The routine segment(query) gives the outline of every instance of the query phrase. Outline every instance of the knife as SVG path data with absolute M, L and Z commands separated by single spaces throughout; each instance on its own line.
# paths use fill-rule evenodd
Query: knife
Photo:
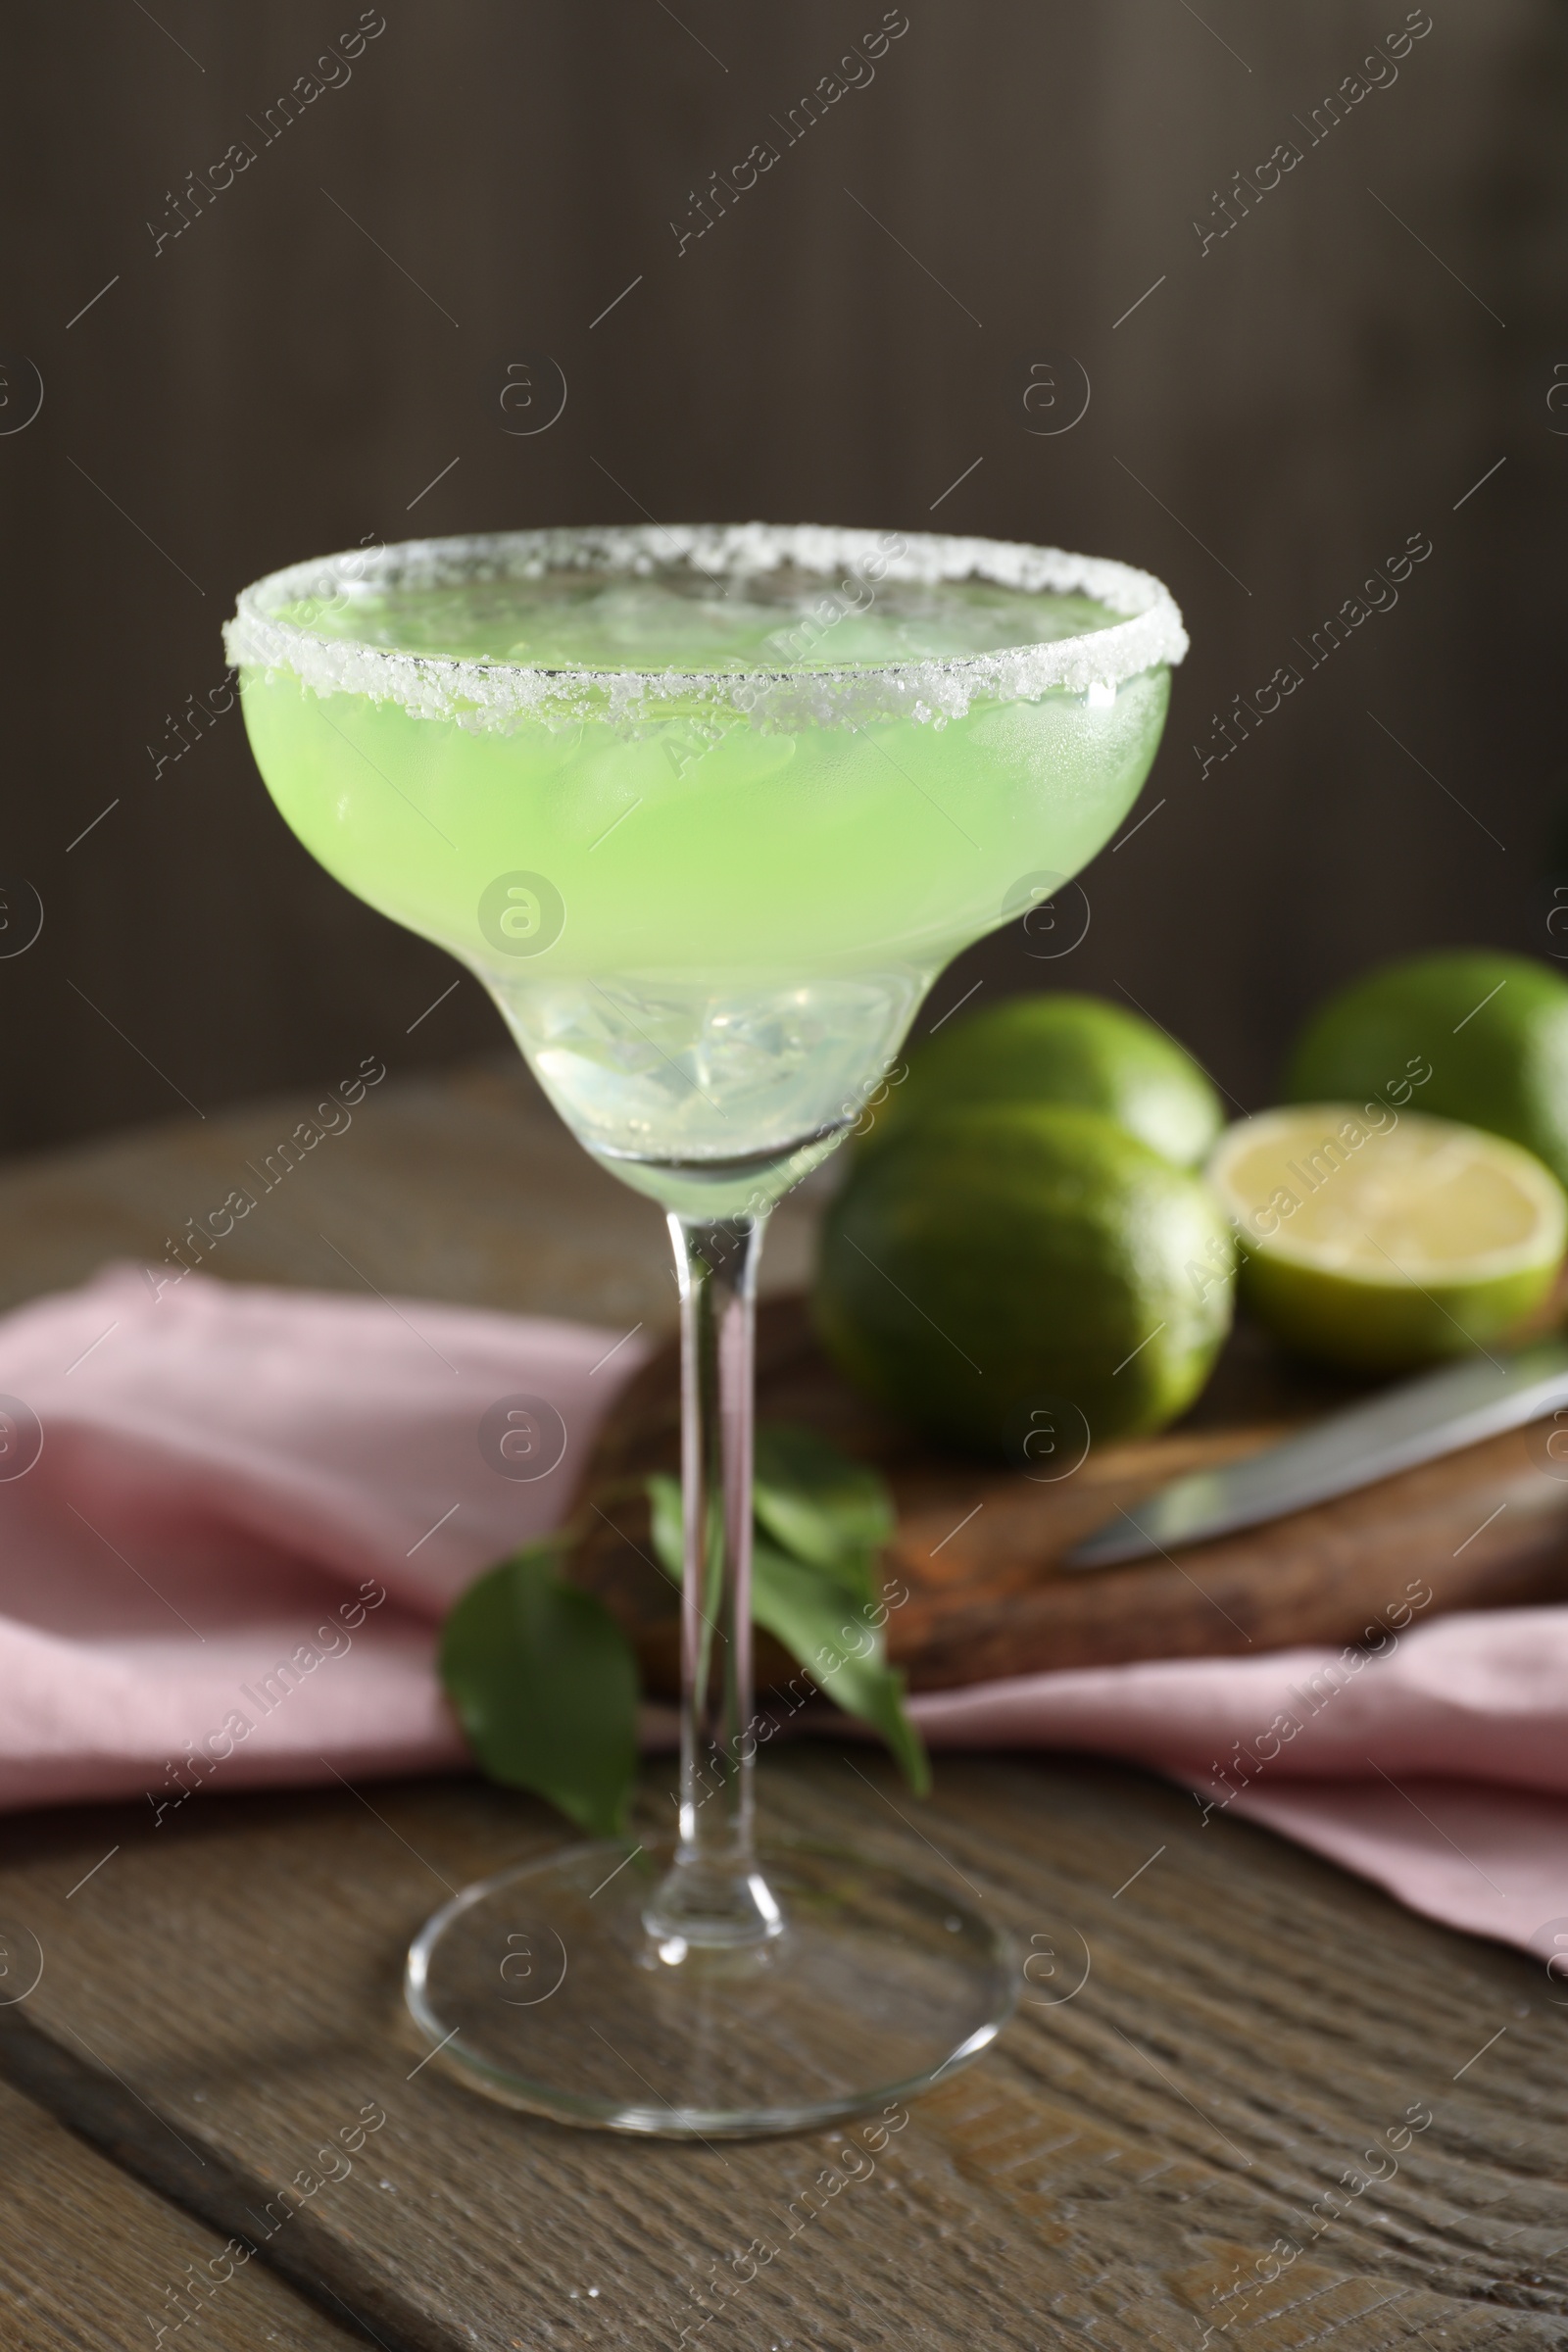
M 1568 1343 L 1556 1340 L 1533 1346 L 1506 1359 L 1470 1358 L 1400 1385 L 1329 1417 L 1300 1435 L 1228 1467 L 1183 1475 L 1078 1542 L 1060 1562 L 1066 1570 L 1097 1570 L 1255 1526 L 1513 1429 L 1568 1403 Z M 1562 1470 L 1568 1479 L 1568 1446 L 1565 1442 Z

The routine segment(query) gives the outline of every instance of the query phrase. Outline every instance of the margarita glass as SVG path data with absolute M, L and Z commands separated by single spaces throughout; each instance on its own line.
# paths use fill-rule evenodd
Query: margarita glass
M 703 2137 L 800 2129 L 907 2095 L 988 2045 L 1012 2006 L 1017 1967 L 1004 1932 L 924 1880 L 798 1840 L 759 1858 L 753 1839 L 753 1760 L 768 1720 L 753 1711 L 750 1602 L 752 1325 L 758 1251 L 769 1207 L 856 1124 L 936 975 L 964 946 L 1048 901 L 1102 847 L 1136 798 L 1156 749 L 1184 630 L 1160 583 L 1119 564 L 1000 542 L 749 524 L 531 532 L 424 542 L 305 563 L 246 589 L 227 634 L 255 757 L 281 813 L 322 865 L 368 903 L 458 956 L 488 988 L 550 1100 L 590 1153 L 667 1211 L 682 1295 L 684 1550 L 681 1805 L 672 1853 L 595 1843 L 470 1887 L 427 1925 L 409 1956 L 409 2005 L 444 2062 L 492 2094 L 565 2122 Z

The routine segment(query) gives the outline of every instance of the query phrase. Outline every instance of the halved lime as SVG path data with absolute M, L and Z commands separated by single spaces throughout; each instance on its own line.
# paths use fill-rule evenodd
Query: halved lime
M 1537 1306 L 1549 1289 L 1568 1241 L 1568 1200 L 1550 1171 L 1528 1151 L 1476 1128 L 1376 1105 L 1325 1102 L 1281 1108 L 1241 1122 L 1225 1133 L 1208 1170 L 1244 1250 L 1244 1292 L 1255 1313 L 1292 1347 L 1334 1364 L 1366 1370 L 1402 1368 L 1469 1350 L 1504 1334 Z

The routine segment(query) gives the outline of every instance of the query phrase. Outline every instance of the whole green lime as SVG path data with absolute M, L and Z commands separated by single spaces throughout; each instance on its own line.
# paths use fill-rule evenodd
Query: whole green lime
M 1482 950 L 1424 955 L 1383 966 L 1336 994 L 1309 1018 L 1298 1041 L 1287 1071 L 1288 1101 L 1372 1101 L 1477 1126 L 1521 1144 L 1568 1184 L 1568 979 L 1547 965 L 1527 957 Z
M 1029 1465 L 1054 1448 L 1161 1428 L 1200 1391 L 1231 1322 L 1234 1255 L 1229 1227 L 1212 1190 L 1098 1112 L 1071 1107 L 1010 1104 L 953 1109 L 915 1124 L 858 1161 L 826 1219 L 813 1306 L 819 1334 L 840 1368 L 903 1418 L 944 1440 Z
M 1036 992 L 1010 999 L 935 1033 L 910 1054 L 906 1077 L 870 1109 L 859 1148 L 872 1150 L 928 1116 L 963 1104 L 1064 1104 L 1102 1112 L 1178 1166 L 1196 1166 L 1205 1158 L 1225 1121 L 1219 1097 L 1196 1061 L 1152 1023 L 1092 995 Z

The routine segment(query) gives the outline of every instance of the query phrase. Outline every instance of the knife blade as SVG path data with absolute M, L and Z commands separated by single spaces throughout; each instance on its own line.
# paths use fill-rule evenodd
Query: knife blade
M 1178 1478 L 1079 1541 L 1063 1557 L 1062 1567 L 1079 1572 L 1119 1564 L 1268 1522 L 1538 1419 L 1568 1400 L 1568 1342 L 1555 1340 L 1538 1344 L 1507 1358 L 1471 1357 L 1415 1379 L 1334 1414 L 1304 1433 L 1232 1465 Z

